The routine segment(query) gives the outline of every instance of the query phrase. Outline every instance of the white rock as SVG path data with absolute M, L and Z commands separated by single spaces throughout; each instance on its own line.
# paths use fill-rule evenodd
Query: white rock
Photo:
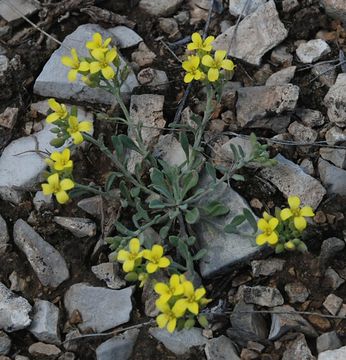
M 271 54 L 271 61 L 272 61 L 276 64 L 281 65 L 287 67 L 292 65 L 293 58 L 292 54 L 289 53 L 287 47 L 280 45 L 273 50 Z
M 331 162 L 338 167 L 344 169 L 346 169 L 346 149 L 326 148 L 321 148 L 320 151 L 320 155 L 323 159 Z
M 6 222 L 5 221 L 1 215 L 0 216 L 0 254 L 2 254 L 5 252 L 8 245 L 9 240 L 9 236 Z
M 326 140 L 328 145 L 334 145 L 338 143 L 346 142 L 346 129 L 342 130 L 342 129 L 336 126 L 335 126 L 331 128 L 326 132 L 325 137 Z
M 217 37 L 213 44 L 216 50 L 226 50 L 230 47 L 229 55 L 233 57 L 238 58 L 254 65 L 260 65 L 263 55 L 280 43 L 286 38 L 288 33 L 284 26 L 280 20 L 273 0 L 269 0 L 267 3 L 259 7 L 256 11 L 245 18 L 240 22 L 235 34 L 235 26 L 233 26 Z
M 271 182 L 288 198 L 290 196 L 299 196 L 303 205 L 310 206 L 314 209 L 318 206 L 326 192 L 326 191 L 319 181 L 308 175 L 296 164 L 285 158 L 279 153 L 275 158 L 278 162 L 276 166 L 269 168 L 262 169 L 260 173 L 262 177 Z
M 29 16 L 35 12 L 39 10 L 37 6 L 33 1 L 23 0 L 12 0 L 10 1 L 10 5 L 8 5 L 6 0 L 1 0 L 0 3 L 0 16 L 8 22 L 12 22 L 21 19 L 21 13 L 25 16 Z
M 303 123 L 305 125 L 312 128 L 321 126 L 325 123 L 325 119 L 323 115 L 320 111 L 316 110 L 308 109 L 300 109 L 296 111 L 296 114 L 300 119 Z
M 267 0 L 253 0 L 249 1 L 245 0 L 230 0 L 229 3 L 229 11 L 233 16 L 237 16 L 237 17 L 242 14 L 244 16 L 243 17 L 248 15 L 256 11 L 258 7 L 266 3 Z
M 207 360 L 240 360 L 235 347 L 232 341 L 226 336 L 223 335 L 219 337 L 209 340 L 205 347 L 205 351 Z
M 293 340 L 293 341 L 289 342 L 285 351 L 283 354 L 282 360 L 294 360 L 298 359 L 311 360 L 315 360 L 316 358 L 312 355 L 310 350 L 308 346 L 304 335 L 300 334 Z
M 3 358 L 1 355 L 6 355 L 10 352 L 11 346 L 11 340 L 7 334 L 5 332 L 1 331 L 0 332 L 0 359 Z
M 44 195 L 42 191 L 38 191 L 35 195 L 33 201 L 34 206 L 37 211 L 39 211 L 45 209 L 53 208 L 54 204 L 52 195 Z
M 79 283 L 71 286 L 65 294 L 64 301 L 65 307 L 70 317 L 74 310 L 78 310 L 80 312 L 83 322 L 77 325 L 82 330 L 86 330 L 87 328 L 91 328 L 96 332 L 102 332 L 110 329 L 127 322 L 130 320 L 130 314 L 132 310 L 131 296 L 134 288 L 130 287 L 120 290 L 113 290 L 100 287 L 94 287 L 84 283 Z
M 118 263 L 110 262 L 106 263 L 102 263 L 98 265 L 94 266 L 91 267 L 92 272 L 95 274 L 98 279 L 105 281 L 108 287 L 112 289 L 119 289 L 125 286 L 126 282 L 119 276 L 119 267 Z
M 329 294 L 331 295 L 328 295 L 323 303 L 323 305 L 328 312 L 333 315 L 337 315 L 343 303 L 343 299 L 333 294 Z
M 327 14 L 333 18 L 342 20 L 345 24 L 346 22 L 346 4 L 344 0 L 321 0 L 322 3 L 325 8 Z
M 85 47 L 85 42 L 91 39 L 94 33 L 98 32 L 105 37 L 114 37 L 111 32 L 95 24 L 88 24 L 80 26 L 71 34 L 64 38 L 63 45 L 53 53 L 50 59 L 46 64 L 34 85 L 34 93 L 47 97 L 53 97 L 61 99 L 68 99 L 92 103 L 107 104 L 114 104 L 114 96 L 104 90 L 100 89 L 91 88 L 87 86 L 79 79 L 72 83 L 68 81 L 67 76 L 69 69 L 61 63 L 61 57 L 65 55 L 70 55 L 67 49 L 72 48 L 76 49 L 80 57 L 86 57 L 90 55 Z M 138 82 L 132 71 L 120 90 L 123 96 L 128 96 L 132 91 L 134 87 L 138 86 Z M 121 66 L 125 65 L 124 59 Z
M 129 28 L 125 26 L 118 26 L 107 30 L 116 38 L 117 42 L 117 47 L 121 49 L 125 48 L 129 48 L 135 46 L 144 40 L 136 33 L 136 32 Z
M 61 341 L 60 338 L 58 329 L 59 313 L 59 309 L 53 304 L 48 301 L 44 300 L 37 300 L 33 308 L 33 317 L 32 322 L 28 330 L 40 341 L 48 343 L 53 344 L 59 345 Z
M 325 351 L 319 354 L 318 356 L 318 360 L 345 360 L 346 356 L 346 346 L 344 346 L 336 350 L 331 350 Z
M 32 308 L 28 301 L 25 298 L 18 296 L 10 290 L 2 283 L 0 281 L 0 328 L 8 332 L 18 331 L 19 330 L 24 329 L 30 325 L 31 321 L 29 314 Z
M 346 196 L 346 188 L 345 184 L 346 174 L 346 170 L 341 169 L 337 167 L 322 159 L 319 159 L 318 165 L 318 169 L 321 180 L 323 184 L 327 189 L 328 193 L 334 194 L 338 194 L 342 196 Z
M 153 69 L 151 68 L 147 68 L 140 71 L 137 76 L 138 80 L 142 85 L 149 86 L 151 90 L 158 90 L 162 91 L 166 90 L 169 86 L 169 81 L 165 71 Z
M 288 132 L 293 136 L 294 140 L 305 143 L 314 143 L 316 140 L 318 136 L 318 131 L 314 130 L 309 127 L 299 123 L 298 121 L 293 121 L 288 128 Z
M 324 102 L 328 109 L 328 116 L 330 121 L 341 127 L 346 127 L 346 73 L 342 73 L 338 75 L 336 82 L 329 90 L 324 99 Z
M 61 283 L 69 278 L 69 271 L 66 263 L 64 259 L 58 251 L 41 237 L 34 229 L 21 219 L 18 219 L 14 225 L 13 234 L 15 244 L 19 247 L 20 250 L 24 252 L 33 269 L 43 286 L 48 286 L 54 288 L 58 287 Z
M 321 57 L 331 52 L 331 50 L 329 46 L 324 40 L 319 39 L 315 39 L 309 41 L 305 43 L 300 44 L 296 51 L 296 53 L 299 59 L 302 63 L 312 63 L 319 60 Z
M 186 155 L 179 141 L 171 134 L 165 135 L 160 135 L 158 142 L 153 151 L 154 156 L 163 160 L 172 166 L 179 166 L 187 160 Z
M 298 0 L 283 0 L 282 4 L 283 10 L 284 12 L 288 13 L 298 8 L 299 7 L 299 3 Z
M 64 228 L 68 230 L 75 236 L 79 238 L 88 237 L 93 237 L 96 233 L 96 224 L 92 220 L 85 218 L 69 217 L 65 217 L 55 216 L 54 219 L 55 222 Z
M 285 68 L 277 72 L 276 72 L 269 77 L 266 82 L 266 86 L 277 85 L 282 85 L 290 83 L 291 81 L 294 77 L 296 69 L 296 66 L 292 66 Z
M 139 4 L 139 8 L 143 10 L 152 16 L 169 16 L 175 13 L 178 8 L 182 4 L 183 0 L 154 0 L 156 1 L 148 0 L 141 0 Z

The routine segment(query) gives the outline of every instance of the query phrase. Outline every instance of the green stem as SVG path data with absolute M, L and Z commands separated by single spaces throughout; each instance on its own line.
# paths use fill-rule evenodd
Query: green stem
M 86 191 L 93 193 L 97 195 L 105 195 L 106 193 L 101 190 L 99 190 L 93 187 L 87 185 L 83 185 L 78 183 L 75 183 L 75 185 L 74 189 L 78 189 Z

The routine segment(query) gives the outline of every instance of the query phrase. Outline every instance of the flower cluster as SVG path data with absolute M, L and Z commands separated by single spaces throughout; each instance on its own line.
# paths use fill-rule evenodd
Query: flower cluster
M 153 245 L 151 249 L 142 249 L 138 238 L 133 238 L 129 241 L 128 250 L 122 249 L 117 253 L 117 261 L 123 264 L 122 267 L 123 271 L 127 273 L 126 279 L 132 281 L 141 280 L 141 287 L 143 286 L 149 275 L 154 273 L 160 269 L 168 268 L 171 262 L 164 254 L 164 250 L 162 246 L 157 244 Z
M 108 81 L 115 78 L 119 69 L 120 61 L 116 48 L 110 46 L 112 38 L 103 39 L 100 33 L 95 33 L 92 38 L 92 40 L 86 42 L 86 47 L 89 51 L 90 57 L 82 59 L 78 56 L 76 49 L 71 49 L 71 56 L 63 56 L 61 60 L 62 64 L 70 68 L 68 75 L 68 80 L 72 82 L 76 81 L 78 73 L 82 75 L 82 81 L 91 86 L 97 86 L 102 78 Z
M 312 208 L 308 206 L 300 207 L 301 201 L 298 196 L 290 196 L 288 199 L 288 203 L 289 207 L 281 210 L 277 208 L 275 218 L 266 212 L 263 213 L 263 218 L 259 219 L 257 224 L 258 228 L 261 232 L 256 238 L 257 245 L 262 246 L 267 244 L 275 248 L 276 252 L 279 253 L 285 250 L 294 250 L 305 251 L 307 250 L 306 246 L 300 238 L 307 225 L 306 217 L 312 217 L 315 215 Z
M 217 82 L 223 75 L 224 71 L 232 72 L 234 70 L 235 66 L 233 62 L 227 58 L 227 52 L 223 50 L 216 50 L 212 57 L 211 53 L 213 49 L 212 42 L 216 39 L 212 36 L 208 36 L 204 41 L 199 33 L 194 33 L 192 36 L 192 42 L 188 44 L 187 48 L 191 53 L 188 57 L 188 59 L 181 64 L 186 73 L 184 79 L 185 84 L 194 81 L 192 80 L 202 81 L 206 80 L 212 83 Z
M 48 115 L 46 119 L 47 123 L 53 123 L 57 126 L 50 131 L 57 134 L 57 137 L 51 141 L 51 145 L 56 147 L 60 147 L 70 138 L 72 138 L 74 144 L 78 145 L 82 143 L 84 139 L 82 133 L 85 132 L 91 132 L 93 127 L 91 121 L 79 121 L 77 115 L 77 111 L 76 107 L 72 107 L 71 114 L 67 110 L 66 105 L 60 104 L 54 99 L 49 99 L 48 102 L 50 108 L 52 112 Z
M 193 283 L 189 281 L 182 275 L 173 274 L 170 278 L 168 284 L 161 282 L 156 283 L 154 290 L 160 296 L 156 302 L 156 306 L 160 313 L 156 319 L 157 323 L 160 328 L 166 328 L 171 334 L 178 326 L 178 329 L 185 328 L 190 328 L 194 326 L 196 316 L 200 323 L 204 326 L 206 325 L 206 319 L 203 315 L 199 315 L 201 311 L 211 300 L 205 298 L 206 291 L 204 287 L 201 287 L 195 290 Z

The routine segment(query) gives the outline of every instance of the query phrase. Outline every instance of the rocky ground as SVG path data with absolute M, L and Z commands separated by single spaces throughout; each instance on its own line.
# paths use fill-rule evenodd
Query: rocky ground
M 104 244 L 104 237 L 114 233 L 113 224 L 119 215 L 120 204 L 104 202 L 97 196 L 76 199 L 65 207 L 58 206 L 40 192 L 39 178 L 46 165 L 36 150 L 51 151 L 49 143 L 53 136 L 43 121 L 48 111 L 46 100 L 50 96 L 77 105 L 85 118 L 94 121 L 95 135 L 116 132 L 116 126 L 94 119 L 96 112 L 108 110 L 113 100 L 100 91 L 87 88 L 80 82 L 70 85 L 59 57 L 66 52 L 65 45 L 82 50 L 85 41 L 95 30 L 112 37 L 132 70 L 122 91 L 129 103 L 133 119 L 145 119 L 145 125 L 156 128 L 146 134 L 146 142 L 154 147 L 156 155 L 174 163 L 184 156 L 180 146 L 166 126 L 173 121 L 185 90 L 181 65 L 187 38 L 195 31 L 203 31 L 211 1 L 206 0 L 106 1 L 80 0 L 44 1 L 2 0 L 0 4 L 0 342 L 0 360 L 55 359 L 65 360 L 80 359 L 191 359 L 340 360 L 346 358 L 346 264 L 345 260 L 346 138 L 346 6 L 345 0 L 255 0 L 244 10 L 245 0 L 215 1 L 208 33 L 217 37 L 216 48 L 228 49 L 237 66 L 233 79 L 227 84 L 221 106 L 216 109 L 206 137 L 208 146 L 205 154 L 217 163 L 232 161 L 229 143 L 241 144 L 246 152 L 249 143 L 247 136 L 253 131 L 270 145 L 270 151 L 279 164 L 272 168 L 244 170 L 245 182 L 232 182 L 232 190 L 221 188 L 214 196 L 221 198 L 233 209 L 247 207 L 260 217 L 262 211 L 283 205 L 288 195 L 297 195 L 317 212 L 306 235 L 309 254 L 289 253 L 278 256 L 257 249 L 253 243 L 234 234 L 205 233 L 201 224 L 197 231 L 202 246 L 208 249 L 208 255 L 200 262 L 200 273 L 213 301 L 207 310 L 211 328 L 207 330 L 196 328 L 171 335 L 149 323 L 155 314 L 153 292 L 148 284 L 141 293 L 125 282 L 117 265 L 108 261 L 109 249 Z M 110 169 L 108 161 L 93 147 L 86 147 L 77 154 L 76 177 L 80 183 L 103 184 Z M 197 86 L 193 86 L 179 121 L 188 122 L 192 113 L 201 113 L 205 96 Z M 43 35 L 22 19 L 23 14 L 63 44 Z M 109 332 L 128 328 L 123 333 L 77 338 L 83 335 Z M 153 228 L 150 236 L 158 236 Z

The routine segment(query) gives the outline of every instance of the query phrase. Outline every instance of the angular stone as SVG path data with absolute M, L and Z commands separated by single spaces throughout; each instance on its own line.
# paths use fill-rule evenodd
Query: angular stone
M 309 322 L 303 318 L 300 314 L 296 313 L 295 309 L 288 305 L 284 305 L 279 307 L 276 307 L 273 309 L 276 313 L 271 314 L 272 322 L 270 332 L 268 339 L 272 341 L 277 339 L 286 333 L 290 331 L 296 332 L 300 332 L 310 337 L 317 337 L 318 335 L 315 329 L 311 326 Z
M 345 242 L 342 240 L 335 237 L 333 237 L 327 239 L 323 241 L 321 248 L 320 256 L 320 260 L 321 264 L 325 264 L 344 249 L 345 247 Z
M 329 90 L 324 99 L 324 102 L 328 109 L 328 117 L 330 121 L 341 127 L 346 127 L 346 73 L 342 73 L 338 75 L 336 82 Z
M 55 216 L 54 219 L 55 222 L 64 228 L 68 230 L 74 235 L 79 238 L 88 237 L 92 237 L 96 235 L 96 225 L 92 220 L 84 218 L 79 218 L 65 217 Z
M 321 148 L 320 151 L 320 155 L 323 159 L 331 162 L 338 167 L 344 169 L 346 169 L 346 149 L 326 148 Z
M 297 165 L 284 157 L 279 153 L 275 158 L 278 162 L 276 166 L 261 170 L 260 174 L 264 179 L 268 180 L 272 183 L 287 197 L 296 195 L 300 197 L 302 204 L 310 206 L 314 209 L 318 206 L 326 192 L 326 191 L 319 181 L 308 175 Z
M 28 350 L 31 355 L 36 358 L 41 358 L 49 360 L 52 359 L 57 359 L 58 357 L 61 353 L 61 351 L 57 346 L 43 343 L 41 342 L 31 344 Z
M 12 129 L 14 126 L 17 120 L 18 114 L 18 108 L 13 108 L 7 107 L 4 112 L 0 115 L 0 126 L 4 127 L 8 129 Z
M 150 66 L 156 58 L 156 54 L 149 49 L 147 45 L 143 42 L 141 42 L 138 47 L 138 50 L 132 53 L 131 56 L 132 60 L 140 67 Z
M 142 10 L 148 13 L 149 15 L 157 17 L 159 16 L 166 17 L 171 15 L 175 13 L 183 2 L 183 0 L 158 0 L 154 1 L 150 0 L 140 0 L 139 7 Z
M 229 11 L 232 15 L 237 17 L 241 15 L 242 15 L 242 17 L 246 16 L 256 11 L 258 7 L 266 3 L 267 0 L 254 0 L 250 1 L 244 0 L 230 0 L 229 3 Z
M 283 10 L 286 14 L 287 13 L 291 12 L 299 8 L 299 4 L 298 0 L 283 0 L 282 4 Z
M 272 61 L 276 64 L 281 65 L 285 67 L 288 67 L 292 65 L 293 58 L 292 54 L 291 54 L 287 51 L 287 47 L 280 45 L 272 51 L 271 56 L 271 61 Z
M 286 261 L 282 259 L 270 258 L 272 259 L 260 260 L 254 260 L 251 262 L 252 272 L 254 277 L 264 276 L 268 276 L 272 275 L 277 272 L 282 271 L 286 262 Z
M 85 283 L 79 283 L 71 286 L 65 294 L 64 301 L 64 305 L 70 317 L 74 310 L 78 310 L 81 315 L 83 322 L 78 325 L 81 330 L 85 330 L 91 328 L 96 332 L 102 332 L 110 329 L 129 321 L 132 309 L 131 296 L 134 289 L 130 287 L 120 290 L 112 290 L 104 288 L 91 286 Z
M 0 255 L 5 253 L 7 247 L 10 239 L 9 236 L 6 222 L 5 221 L 1 215 L 0 216 Z
M 28 301 L 25 298 L 18 296 L 7 288 L 4 284 L 0 282 L 0 328 L 8 332 L 18 331 L 27 327 L 30 325 L 31 321 L 29 314 L 32 308 Z
M 279 290 L 275 288 L 268 287 L 262 286 L 256 286 L 252 287 L 248 286 L 244 286 L 243 293 L 244 301 L 247 303 L 268 307 L 273 307 L 281 305 L 285 302 Z
M 96 352 L 97 360 L 113 360 L 117 359 L 126 360 L 131 359 L 132 352 L 139 334 L 139 329 L 132 329 L 134 330 L 129 330 L 120 335 L 114 337 L 104 342 L 96 348 Z
M 318 131 L 314 130 L 309 127 L 299 123 L 298 121 L 293 121 L 288 128 L 288 132 L 293 136 L 294 140 L 305 143 L 314 143 L 316 140 L 318 136 Z
M 121 49 L 125 48 L 129 48 L 135 46 L 141 42 L 143 41 L 142 37 L 138 35 L 135 31 L 125 26 L 119 26 L 112 28 L 108 29 L 108 30 L 115 38 L 117 43 L 117 47 Z
M 306 360 L 316 360 L 316 359 L 312 354 L 308 346 L 304 335 L 300 334 L 294 340 L 289 343 L 284 353 L 283 354 L 282 360 L 299 360 L 297 359 Z
M 285 285 L 285 291 L 287 294 L 289 298 L 289 302 L 292 303 L 304 303 L 307 299 L 309 296 L 309 292 L 308 290 L 303 284 L 299 282 L 294 282 L 296 283 L 289 283 Z
M 110 37 L 114 38 L 111 32 L 112 29 L 107 30 L 96 24 L 86 24 L 80 26 L 71 34 L 64 39 L 62 46 L 53 53 L 50 59 L 46 64 L 34 85 L 34 93 L 47 97 L 53 97 L 61 99 L 67 99 L 92 103 L 107 104 L 114 104 L 114 96 L 102 89 L 95 88 L 91 88 L 86 85 L 79 79 L 74 83 L 69 82 L 67 76 L 69 69 L 61 63 L 61 57 L 65 55 L 70 55 L 67 49 L 71 48 L 75 48 L 80 57 L 86 57 L 90 55 L 85 47 L 85 43 L 90 40 L 95 32 L 99 32 L 105 38 Z M 132 70 L 121 88 L 121 92 L 123 96 L 127 97 L 138 84 L 137 80 Z M 125 61 L 121 59 L 122 66 L 125 66 Z
M 304 43 L 300 44 L 296 51 L 296 53 L 299 59 L 302 63 L 312 63 L 319 60 L 321 57 L 331 52 L 331 50 L 329 46 L 324 40 L 318 39 L 314 39 Z
M 237 111 L 237 122 L 243 127 L 261 127 L 261 123 L 266 121 L 269 118 L 275 118 L 289 114 L 295 109 L 299 96 L 299 87 L 291 84 L 276 86 L 266 86 L 246 87 L 237 90 L 238 94 L 238 99 L 236 107 Z
M 59 316 L 59 309 L 53 304 L 48 301 L 44 300 L 37 300 L 33 308 L 33 315 L 32 322 L 28 330 L 40 341 L 47 343 L 59 345 L 61 342 L 58 328 Z
M 235 347 L 231 340 L 223 335 L 219 337 L 209 340 L 205 347 L 205 353 L 208 360 L 240 360 Z
M 58 251 L 41 237 L 34 229 L 21 219 L 18 219 L 14 225 L 13 234 L 15 243 L 25 254 L 32 267 L 43 286 L 48 286 L 54 288 L 58 287 L 63 282 L 69 278 L 69 271 L 66 263 L 64 259 Z
M 11 0 L 10 5 L 6 1 L 2 0 L 1 2 L 0 0 L 0 16 L 4 19 L 9 23 L 22 19 L 21 15 L 28 16 L 29 16 L 38 11 L 38 7 L 37 6 L 34 2 L 26 0 Z
M 324 287 L 331 288 L 332 290 L 336 290 L 337 289 L 344 283 L 345 283 L 345 280 L 341 278 L 337 272 L 333 269 L 332 268 L 328 268 L 325 273 L 324 275 L 323 284 Z
M 342 344 L 335 330 L 330 332 L 324 333 L 319 336 L 316 341 L 316 345 L 318 353 L 321 353 L 325 351 L 339 349 L 342 345 Z
M 312 128 L 321 126 L 325 123 L 325 119 L 323 115 L 320 111 L 309 109 L 300 109 L 296 111 L 296 115 L 299 117 L 303 124 L 307 126 Z
M 249 340 L 256 341 L 260 342 L 267 338 L 268 332 L 266 322 L 262 314 L 253 312 L 255 311 L 254 305 L 238 302 L 232 311 L 230 318 L 231 324 L 231 328 L 227 330 L 227 335 L 241 346 L 245 346 Z
M 11 346 L 11 340 L 7 334 L 5 332 L 1 331 L 0 332 L 0 355 L 6 355 L 10 352 Z
M 161 135 L 154 149 L 153 154 L 155 157 L 163 160 L 172 166 L 179 166 L 187 160 L 186 155 L 179 141 L 175 138 L 173 134 L 168 134 L 166 135 Z
M 332 87 L 335 83 L 337 77 L 337 73 L 335 68 L 331 68 L 330 64 L 326 64 L 322 62 L 320 63 L 315 63 L 311 71 L 314 76 L 318 77 L 319 82 L 328 87 L 328 88 Z
M 346 187 L 345 185 L 346 171 L 335 166 L 324 160 L 320 158 L 318 162 L 318 169 L 320 178 L 328 193 L 333 194 L 337 194 L 341 196 L 346 196 Z
M 346 129 L 344 130 L 336 126 L 335 126 L 331 128 L 326 132 L 325 137 L 328 144 L 329 145 L 334 145 L 338 143 L 345 142 L 346 142 Z
M 230 223 L 235 216 L 241 214 L 244 208 L 252 212 L 245 200 L 225 183 L 221 183 L 210 193 L 202 197 L 199 201 L 200 204 L 206 205 L 206 203 L 214 201 L 219 201 L 229 208 L 230 212 L 225 216 L 214 218 L 210 221 L 201 221 L 194 226 L 201 248 L 207 249 L 207 255 L 200 260 L 200 269 L 202 277 L 210 277 L 217 273 L 224 271 L 236 263 L 247 260 L 256 254 L 260 250 L 249 239 L 237 234 L 229 234 L 223 231 L 224 226 Z M 211 185 L 210 180 L 207 176 L 203 175 L 200 181 L 200 187 L 208 189 Z M 249 224 L 245 222 L 239 228 L 240 232 L 248 233 L 254 231 Z
M 83 199 L 78 202 L 77 205 L 79 208 L 98 219 L 101 219 L 102 208 L 103 200 L 102 202 L 102 197 L 99 195 L 97 195 L 92 197 Z
M 169 85 L 169 80 L 165 71 L 149 68 L 145 68 L 138 73 L 137 78 L 140 84 L 147 86 L 149 86 L 151 90 L 153 90 L 164 91 L 168 89 Z
M 203 346 L 207 343 L 207 339 L 202 335 L 202 330 L 199 328 L 192 328 L 189 330 L 184 329 L 180 331 L 176 331 L 171 335 L 167 330 L 163 329 L 155 328 L 150 328 L 149 333 L 157 340 L 163 343 L 166 348 L 172 352 L 177 355 L 183 355 L 189 352 L 194 347 L 199 346 Z
M 108 287 L 112 289 L 119 289 L 125 286 L 126 282 L 118 275 L 119 271 L 119 266 L 117 263 L 111 262 L 107 262 L 109 263 L 102 263 L 91 268 L 92 272 L 95 274 L 98 279 L 105 281 Z
M 43 191 L 37 191 L 34 197 L 33 202 L 36 211 L 38 211 L 46 209 L 50 209 L 54 207 L 54 204 L 52 195 L 49 195 L 47 196 L 43 194 Z
M 344 0 L 323 0 L 321 1 L 325 9 L 327 14 L 331 17 L 336 19 L 340 19 L 342 22 L 346 23 L 346 4 Z
M 291 66 L 276 72 L 269 77 L 266 82 L 266 86 L 271 86 L 284 85 L 290 83 L 291 81 L 294 77 L 296 69 L 296 66 Z
M 319 354 L 318 359 L 319 360 L 344 360 L 346 357 L 346 346 L 344 346 L 336 350 L 331 350 L 325 351 Z
M 313 162 L 309 159 L 303 159 L 299 166 L 301 167 L 301 168 L 304 172 L 305 173 L 311 176 L 314 176 L 315 172 Z
M 254 65 L 260 65 L 263 55 L 280 43 L 286 38 L 288 33 L 280 19 L 274 1 L 270 0 L 265 4 L 257 8 L 257 10 L 242 20 L 235 33 L 236 26 L 233 26 L 217 37 L 213 44 L 216 50 L 222 50 L 229 49 L 229 55 L 247 62 Z
M 323 305 L 328 312 L 333 315 L 337 315 L 343 303 L 343 299 L 333 294 L 329 294 L 323 303 Z

